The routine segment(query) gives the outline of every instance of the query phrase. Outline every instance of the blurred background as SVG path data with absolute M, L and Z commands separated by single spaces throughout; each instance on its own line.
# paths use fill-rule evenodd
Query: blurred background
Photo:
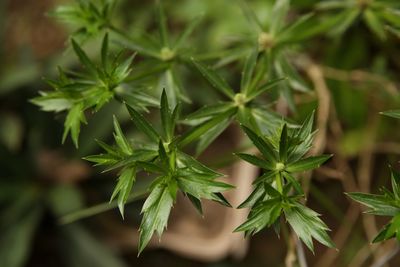
M 133 201 L 128 205 L 124 222 L 114 205 L 107 204 L 115 182 L 115 173 L 100 174 L 101 170 L 80 159 L 86 155 L 99 152 L 94 139 L 110 140 L 112 136 L 112 114 L 121 114 L 120 105 L 112 101 L 98 113 L 92 116 L 88 126 L 83 127 L 80 139 L 80 147 L 77 151 L 70 140 L 61 145 L 64 115 L 42 112 L 28 100 L 49 89 L 41 77 L 54 77 L 58 65 L 74 67 L 78 64 L 76 58 L 67 46 L 68 36 L 72 29 L 45 14 L 59 5 L 71 2 L 67 0 L 1 0 L 0 6 L 0 266 L 9 267 L 57 266 L 61 267 L 186 266 L 207 266 L 212 267 L 235 266 L 291 266 L 291 259 L 299 247 L 294 239 L 289 236 L 277 237 L 272 229 L 264 230 L 249 239 L 231 235 L 232 226 L 228 216 L 237 216 L 209 205 L 210 219 L 191 218 L 193 211 L 181 204 L 169 223 L 169 228 L 160 245 L 157 240 L 137 258 L 137 227 L 140 221 L 141 200 Z M 348 199 L 342 192 L 359 191 L 376 193 L 381 186 L 390 185 L 389 164 L 397 168 L 400 149 L 399 121 L 381 116 L 379 112 L 400 106 L 398 91 L 400 62 L 399 36 L 389 35 L 384 43 L 370 33 L 363 23 L 356 23 L 340 38 L 319 36 L 307 42 L 298 51 L 299 55 L 305 54 L 313 63 L 299 70 L 312 92 L 295 94 L 296 112 L 291 111 L 284 105 L 277 105 L 277 109 L 295 121 L 300 121 L 321 103 L 327 107 L 325 113 L 319 109 L 317 126 L 322 134 L 321 152 L 334 153 L 335 158 L 312 175 L 308 205 L 323 215 L 323 219 L 332 230 L 331 235 L 340 250 L 327 249 L 316 243 L 315 255 L 305 249 L 300 252 L 307 260 L 309 266 L 369 266 L 379 259 L 388 258 L 382 266 L 400 266 L 400 255 L 395 240 L 372 246 L 370 242 L 387 219 L 362 214 L 362 208 Z M 204 14 L 201 24 L 190 39 L 190 44 L 216 51 L 228 48 L 234 39 L 247 34 L 249 26 L 238 5 L 229 0 L 165 0 L 166 11 L 172 31 L 178 31 L 197 14 Z M 134 35 L 154 29 L 153 1 L 118 1 L 113 18 L 116 24 Z M 203 160 L 212 164 L 226 156 L 237 139 L 235 129 L 231 129 L 215 142 L 211 151 L 205 153 Z M 213 100 L 215 93 L 202 81 L 191 82 L 189 76 L 184 81 L 185 86 L 200 106 Z M 248 2 L 262 20 L 270 13 L 274 1 L 254 0 Z M 310 12 L 317 1 L 293 0 L 293 14 Z M 220 70 L 232 81 L 237 82 L 240 76 L 240 67 L 229 64 Z M 202 241 L 198 254 L 190 251 L 190 243 Z M 255 176 L 257 171 L 247 166 L 241 176 Z M 91 51 L 101 38 L 85 44 L 85 51 Z M 135 131 L 125 115 L 124 129 Z M 183 228 L 194 236 L 179 233 L 179 228 Z M 225 170 L 233 176 L 241 171 Z

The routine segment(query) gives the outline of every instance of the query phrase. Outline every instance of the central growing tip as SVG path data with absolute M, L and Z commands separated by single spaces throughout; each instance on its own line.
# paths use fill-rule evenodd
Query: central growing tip
M 241 107 L 243 107 L 246 102 L 246 97 L 245 95 L 241 93 L 237 93 L 234 97 L 234 101 L 236 106 Z
M 163 61 L 167 61 L 172 59 L 173 57 L 174 59 L 175 53 L 176 52 L 172 51 L 169 47 L 164 47 L 161 49 L 160 56 Z
M 285 167 L 284 163 L 279 162 L 277 163 L 276 164 L 275 168 L 277 171 L 281 171 L 285 169 Z
M 265 32 L 261 32 L 258 37 L 258 42 L 260 50 L 265 50 L 273 47 L 275 43 L 274 38 L 271 34 Z

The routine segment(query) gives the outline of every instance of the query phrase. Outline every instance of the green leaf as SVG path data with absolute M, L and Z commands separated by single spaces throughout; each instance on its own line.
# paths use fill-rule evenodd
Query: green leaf
M 263 169 L 271 170 L 274 169 L 274 166 L 269 162 L 265 160 L 261 159 L 256 156 L 248 154 L 242 153 L 236 153 L 235 155 L 248 162 Z
M 278 78 L 271 80 L 260 86 L 256 89 L 251 92 L 251 93 L 247 95 L 247 99 L 250 100 L 252 100 L 265 92 L 270 89 L 274 87 L 278 84 L 288 79 L 285 77 L 283 78 Z
M 394 205 L 390 200 L 384 196 L 372 194 L 360 193 L 345 193 L 354 200 L 370 208 L 371 209 L 367 211 L 367 213 L 375 215 L 386 216 L 393 216 L 397 215 L 400 211 L 400 207 L 398 205 Z
M 258 54 L 258 49 L 256 48 L 249 54 L 245 62 L 244 68 L 242 74 L 240 89 L 245 94 L 252 90 L 249 87 L 252 81 L 253 73 L 254 75 L 254 70 L 256 66 Z
M 102 45 L 101 52 L 102 65 L 104 70 L 108 70 L 109 66 L 108 61 L 108 48 L 109 40 L 108 33 L 106 33 L 103 39 Z
M 139 238 L 139 250 L 138 255 L 142 252 L 148 243 L 155 232 L 160 236 L 167 225 L 168 220 L 171 208 L 175 199 L 171 193 L 171 189 L 169 184 L 162 183 L 158 183 L 153 189 L 148 197 L 145 202 L 142 209 L 143 216 L 141 224 L 139 229 L 140 233 Z
M 118 121 L 115 116 L 113 116 L 114 132 L 114 138 L 116 143 L 121 150 L 122 151 L 128 155 L 133 153 L 132 148 L 130 144 L 123 133 L 119 124 Z
M 171 141 L 174 134 L 174 124 L 166 93 L 164 88 L 162 93 L 161 100 L 161 107 L 160 111 L 161 117 L 161 121 L 163 128 L 164 133 L 167 141 L 169 142 Z
M 135 168 L 128 168 L 123 170 L 122 170 L 120 176 L 119 174 L 118 182 L 112 194 L 110 201 L 111 202 L 115 199 L 118 194 L 118 207 L 122 217 L 124 218 L 124 206 L 127 201 L 133 186 L 135 182 L 135 178 L 136 172 Z
M 261 198 L 261 200 L 264 198 L 265 194 L 264 184 L 260 182 L 248 197 L 245 201 L 244 201 L 237 207 L 238 209 L 250 207 L 254 206 Z
M 266 142 L 263 138 L 259 136 L 249 128 L 245 126 L 241 125 L 242 128 L 246 134 L 257 148 L 263 155 L 265 160 L 269 162 L 269 165 L 271 165 L 277 161 L 277 158 L 276 153 L 273 149 L 271 145 Z
M 394 195 L 397 200 L 400 200 L 400 173 L 392 169 L 391 170 L 391 182 Z
M 202 17 L 203 16 L 199 16 L 195 18 L 190 22 L 188 24 L 175 43 L 174 48 L 175 51 L 180 49 L 186 43 L 187 39 L 194 30 L 199 23 Z
M 322 164 L 332 157 L 332 155 L 323 155 L 319 156 L 316 156 L 305 158 L 295 162 L 287 164 L 286 171 L 291 172 L 300 172 L 309 170 L 317 168 Z
M 230 118 L 236 111 L 237 110 L 233 108 L 229 110 L 193 128 L 188 131 L 184 134 L 177 140 L 177 145 L 178 143 L 179 147 L 183 147 L 198 139 L 204 134 L 216 126 L 220 123 L 228 118 Z
M 97 69 L 93 62 L 90 60 L 86 53 L 85 53 L 74 39 L 71 39 L 72 45 L 74 50 L 80 61 L 84 66 L 93 76 L 97 76 Z
M 400 110 L 389 110 L 387 111 L 381 112 L 380 114 L 390 117 L 398 119 L 400 119 Z
M 281 162 L 286 162 L 287 158 L 288 142 L 287 126 L 288 125 L 284 124 L 281 132 L 279 144 L 279 158 Z
M 340 15 L 335 15 L 332 19 L 338 22 L 334 28 L 330 31 L 330 34 L 335 35 L 340 35 L 342 34 L 350 27 L 360 14 L 360 10 L 358 9 L 348 9 L 338 14 Z
M 71 109 L 69 111 L 64 124 L 64 131 L 62 139 L 62 143 L 64 143 L 69 132 L 71 132 L 71 136 L 76 148 L 78 148 L 78 141 L 80 130 L 81 122 L 86 123 L 86 120 L 83 111 L 83 103 L 78 103 L 74 105 L 73 105 Z
M 157 0 L 156 3 L 156 16 L 158 24 L 159 35 L 161 42 L 164 47 L 170 47 L 168 35 L 168 32 L 166 18 L 162 4 L 162 0 Z
M 296 202 L 291 204 L 294 206 L 284 209 L 285 216 L 287 220 L 300 239 L 301 239 L 312 252 L 314 252 L 314 250 L 312 238 L 314 238 L 322 244 L 331 248 L 336 247 L 326 232 L 330 230 L 323 222 L 319 217 L 320 215 L 312 210 Z
M 272 14 L 271 20 L 270 31 L 272 35 L 276 35 L 282 28 L 285 22 L 286 17 L 289 11 L 290 4 L 290 0 L 279 0 L 275 2 L 275 3 L 272 10 Z
M 192 59 L 192 61 L 194 65 L 197 69 L 210 84 L 216 89 L 223 94 L 232 99 L 234 98 L 234 93 L 231 87 L 227 84 L 225 80 L 221 77 L 213 70 L 202 63 Z
M 385 40 L 386 39 L 386 35 L 383 22 L 380 19 L 375 13 L 374 11 L 368 8 L 363 12 L 363 17 L 367 25 L 373 33 L 374 32 L 381 40 Z
M 222 102 L 220 103 L 208 106 L 206 105 L 194 112 L 188 115 L 185 120 L 188 121 L 192 121 L 210 118 L 211 117 L 225 112 L 234 107 L 231 102 Z
M 234 232 L 242 232 L 240 231 L 250 232 L 254 234 L 266 227 L 270 227 L 279 217 L 281 215 L 282 207 L 281 198 L 274 198 L 265 201 L 257 205 L 255 209 L 250 213 L 248 219 L 241 225 L 234 230 Z
M 232 121 L 232 117 L 229 117 L 222 121 L 214 127 L 200 137 L 199 141 L 196 147 L 196 154 L 197 156 L 201 154 L 221 133 L 230 125 Z
M 282 175 L 287 179 L 290 184 L 292 184 L 295 189 L 299 194 L 304 195 L 304 192 L 300 184 L 290 173 L 286 172 L 282 172 Z
M 181 170 L 177 175 L 177 180 L 179 188 L 184 192 L 193 196 L 197 198 L 203 198 L 216 201 L 221 202 L 221 199 L 214 193 L 218 193 L 234 188 L 234 187 L 228 184 L 221 182 L 215 181 L 211 178 L 209 176 L 192 171 L 188 170 L 185 171 Z
M 132 107 L 131 108 L 128 104 L 126 106 L 133 121 L 137 128 L 145 134 L 152 141 L 156 143 L 160 140 L 160 136 L 147 120 L 143 117 L 143 115 L 138 112 Z

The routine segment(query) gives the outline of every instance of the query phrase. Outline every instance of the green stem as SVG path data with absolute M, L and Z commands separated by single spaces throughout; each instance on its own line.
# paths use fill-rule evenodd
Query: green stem
M 279 171 L 276 175 L 275 181 L 276 181 L 277 190 L 281 193 L 282 193 L 283 189 L 282 181 L 282 177 L 280 172 Z

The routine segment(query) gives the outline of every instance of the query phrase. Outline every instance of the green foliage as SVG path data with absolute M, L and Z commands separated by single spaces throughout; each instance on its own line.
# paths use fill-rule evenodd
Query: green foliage
M 303 158 L 310 148 L 312 140 L 312 132 L 313 116 L 310 116 L 303 124 L 301 128 L 289 131 L 285 123 L 277 135 L 271 138 L 267 138 L 258 135 L 246 126 L 241 126 L 252 142 L 260 152 L 262 157 L 241 153 L 237 154 L 240 158 L 263 169 L 263 174 L 254 181 L 255 189 L 251 194 L 238 208 L 251 207 L 247 221 L 237 228 L 235 231 L 243 231 L 247 234 L 254 234 L 265 228 L 279 223 L 279 219 L 283 213 L 287 220 L 302 241 L 313 251 L 312 237 L 321 243 L 329 247 L 335 247 L 326 232 L 330 229 L 318 218 L 318 214 L 306 207 L 300 204 L 299 200 L 303 197 L 304 193 L 299 181 L 295 178 L 295 174 L 301 172 L 317 168 L 331 157 L 331 155 L 325 155 Z
M 77 148 L 81 123 L 86 123 L 85 114 L 85 110 L 92 109 L 95 113 L 100 109 L 115 96 L 119 99 L 123 99 L 128 96 L 136 98 L 135 104 L 137 108 L 144 110 L 150 105 L 154 106 L 157 105 L 152 97 L 135 89 L 126 92 L 124 81 L 130 73 L 130 68 L 134 55 L 130 56 L 125 59 L 122 58 L 123 53 L 120 53 L 111 60 L 108 49 L 109 42 L 107 33 L 102 41 L 101 62 L 100 66 L 97 66 L 82 49 L 74 39 L 72 39 L 72 44 L 74 51 L 83 67 L 83 71 L 78 73 L 71 71 L 65 71 L 59 67 L 59 78 L 55 80 L 46 79 L 47 83 L 55 90 L 52 92 L 41 92 L 41 96 L 32 99 L 31 102 L 41 107 L 42 110 L 56 112 L 69 111 L 65 121 L 65 128 L 63 136 L 63 143 L 70 131 L 75 145 Z
M 392 238 L 396 238 L 400 242 L 400 173 L 394 170 L 391 170 L 391 176 L 392 192 L 391 192 L 385 188 L 381 189 L 382 193 L 381 195 L 362 193 L 347 193 L 349 197 L 358 202 L 370 208 L 365 213 L 381 216 L 387 216 L 392 217 L 389 223 L 384 226 L 372 242 L 375 243 L 387 240 Z
M 111 20 L 112 12 L 117 1 L 113 0 L 86 1 L 84 0 L 76 0 L 76 3 L 65 5 L 60 6 L 56 8 L 54 12 L 50 13 L 50 15 L 54 16 L 61 21 L 71 25 L 76 28 L 75 32 L 73 34 L 74 37 L 79 39 L 83 41 L 91 37 L 99 34 L 103 30 L 111 26 Z
M 206 122 L 194 131 L 190 130 L 179 138 L 175 134 L 175 126 L 179 118 L 179 104 L 171 111 L 166 92 L 163 91 L 160 102 L 160 110 L 162 129 L 162 135 L 137 111 L 132 107 L 126 106 L 136 127 L 145 134 L 149 141 L 147 145 L 148 149 L 140 148 L 135 148 L 128 142 L 115 118 L 114 119 L 114 137 L 116 146 L 112 146 L 99 142 L 100 146 L 105 150 L 105 154 L 89 156 L 84 158 L 99 165 L 106 166 L 108 171 L 117 168 L 121 169 L 117 184 L 112 195 L 111 200 L 118 196 L 118 206 L 123 217 L 124 211 L 124 206 L 129 196 L 135 181 L 136 172 L 143 171 L 157 175 L 154 181 L 149 188 L 149 194 L 142 208 L 143 218 L 140 228 L 139 253 L 143 250 L 155 231 L 160 237 L 167 224 L 170 211 L 176 199 L 178 189 L 191 200 L 197 209 L 201 210 L 200 199 L 207 199 L 219 202 L 224 205 L 230 206 L 221 193 L 231 188 L 233 186 L 214 180 L 223 175 L 210 169 L 182 151 L 181 148 L 200 138 L 201 134 L 209 130 L 213 125 Z
M 396 33 L 400 25 L 400 16 L 398 10 L 400 4 L 396 1 L 382 1 L 360 0 L 331 0 L 318 3 L 316 7 L 318 9 L 326 11 L 334 14 L 326 20 L 338 21 L 336 27 L 331 30 L 331 34 L 336 35 L 341 35 L 346 31 L 358 20 L 362 20 L 365 25 L 369 28 L 371 32 L 375 34 L 380 40 L 384 41 L 387 37 L 386 29 L 387 28 Z

